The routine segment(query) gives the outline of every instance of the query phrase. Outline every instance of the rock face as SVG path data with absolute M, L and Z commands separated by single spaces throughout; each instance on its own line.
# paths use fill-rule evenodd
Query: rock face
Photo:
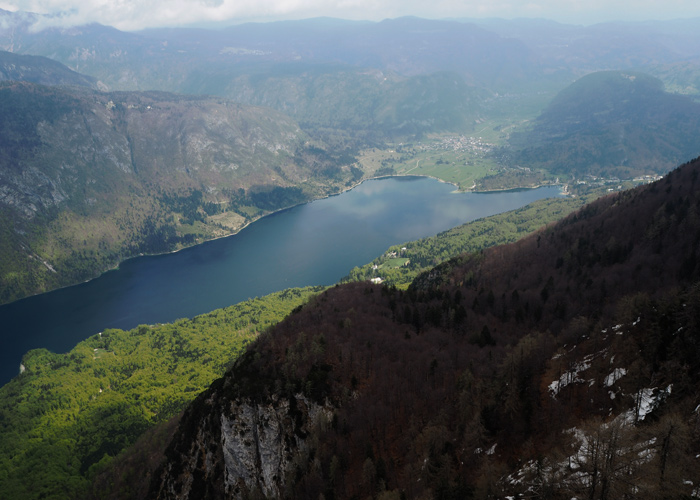
M 307 446 L 307 437 L 314 426 L 327 424 L 333 411 L 330 405 L 319 405 L 300 393 L 289 397 L 274 395 L 257 401 L 249 397 L 231 397 L 231 380 L 214 386 L 189 407 L 182 419 L 179 430 L 167 453 L 168 459 L 151 484 L 151 497 L 161 499 L 227 498 L 236 499 L 244 498 L 255 492 L 261 493 L 268 498 L 279 498 L 284 496 L 287 478 L 298 458 L 303 457 Z
M 157 185 L 159 190 L 176 192 L 194 188 L 217 192 L 224 188 L 233 190 L 267 182 L 271 177 L 281 177 L 288 182 L 297 175 L 292 156 L 305 137 L 297 124 L 276 112 L 236 104 L 219 99 L 191 98 L 161 93 L 101 93 L 83 89 L 49 88 L 26 83 L 7 82 L 0 85 L 0 103 L 8 114 L 0 122 L 3 150 L 0 154 L 0 183 L 6 192 L 0 199 L 0 209 L 11 208 L 30 218 L 35 214 L 66 203 L 75 210 L 89 214 L 118 197 L 125 197 L 134 192 L 155 196 L 148 186 Z
M 221 443 L 224 457 L 226 497 L 239 498 L 244 490 L 252 491 L 257 488 L 267 497 L 279 497 L 283 491 L 285 478 L 296 455 L 305 448 L 306 427 L 322 418 L 323 408 L 299 394 L 290 399 L 278 399 L 268 404 L 257 404 L 250 401 L 231 402 L 231 413 L 227 415 L 221 414 Z M 301 425 L 297 428 L 298 421 L 293 419 L 290 412 L 292 406 L 301 412 Z

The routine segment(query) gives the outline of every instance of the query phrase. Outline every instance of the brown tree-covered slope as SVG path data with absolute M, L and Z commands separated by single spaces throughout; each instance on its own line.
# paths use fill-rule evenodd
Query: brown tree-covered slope
M 564 220 L 517 243 L 458 258 L 418 278 L 407 292 L 361 283 L 338 286 L 320 295 L 258 340 L 227 373 L 187 409 L 150 491 L 153 498 L 320 498 L 481 498 L 510 496 L 611 499 L 633 494 L 635 498 L 689 495 L 700 478 L 695 457 L 700 449 L 697 406 L 700 401 L 700 294 L 697 255 L 700 238 L 700 199 L 697 182 L 700 160 L 694 160 L 655 183 L 598 200 Z

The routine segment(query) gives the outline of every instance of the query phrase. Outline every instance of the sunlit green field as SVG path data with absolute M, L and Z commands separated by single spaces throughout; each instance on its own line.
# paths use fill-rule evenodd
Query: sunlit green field
M 473 187 L 477 179 L 496 173 L 496 166 L 493 161 L 480 158 L 476 158 L 471 155 L 462 153 L 444 153 L 442 154 L 430 154 L 420 155 L 415 160 L 395 166 L 396 173 L 403 175 L 420 175 L 433 177 L 454 184 L 461 190 L 467 190 Z

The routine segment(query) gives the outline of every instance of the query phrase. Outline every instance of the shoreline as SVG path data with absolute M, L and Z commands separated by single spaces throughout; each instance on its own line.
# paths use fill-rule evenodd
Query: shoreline
M 377 176 L 360 180 L 351 186 L 348 186 L 337 192 L 323 196 L 324 197 L 315 198 L 304 203 L 297 204 L 274 211 L 256 218 L 241 226 L 236 232 L 227 236 L 238 234 L 243 229 L 253 222 L 260 220 L 266 216 L 281 212 L 289 209 L 307 204 L 316 201 L 338 195 L 351 190 L 357 187 L 363 183 L 370 180 L 375 180 L 388 179 L 395 177 L 402 179 L 404 179 L 407 183 L 411 181 L 416 180 L 431 178 L 430 176 L 414 175 L 394 175 L 390 176 Z M 192 245 L 171 251 L 156 254 L 144 255 L 146 254 L 136 255 L 123 260 L 116 266 L 111 268 L 95 277 L 73 285 L 69 285 L 51 290 L 42 294 L 37 294 L 14 301 L 6 305 L 12 307 L 11 304 L 19 304 L 22 300 L 57 291 L 84 283 L 88 283 L 114 270 L 119 270 L 120 266 L 132 259 L 142 256 L 158 256 L 172 254 L 188 248 L 193 248 L 202 243 Z M 444 197 L 459 192 L 455 190 L 450 191 L 448 188 L 448 190 L 444 190 L 442 196 Z M 84 340 L 95 334 L 95 330 L 85 335 L 80 341 Z M 203 243 L 225 237 L 223 236 L 219 236 L 219 237 L 206 240 Z M 439 179 L 434 179 L 443 184 L 453 184 Z M 32 348 L 25 351 L 22 355 L 23 356 L 28 352 L 36 348 Z M 526 188 L 522 191 L 529 191 L 534 188 Z M 553 196 L 552 194 L 546 193 L 545 196 L 548 197 Z M 34 308 L 34 304 L 30 302 L 29 307 Z M 63 352 L 61 349 L 53 352 L 59 353 Z M 227 305 L 233 305 L 239 302 L 233 302 Z M 144 265 L 148 266 L 148 261 Z M 275 292 L 279 292 L 281 290 L 275 290 Z M 51 297 L 46 300 L 51 300 Z M 187 317 L 193 317 L 192 315 Z
M 121 260 L 115 265 L 98 273 L 94 277 L 78 282 L 61 286 L 20 298 L 4 304 L 0 304 L 0 308 L 14 304 L 30 298 L 79 285 L 95 280 L 110 272 L 119 270 L 120 266 L 129 260 L 142 257 L 154 257 L 173 254 L 210 242 L 236 235 L 252 224 L 266 217 L 297 207 L 317 201 L 340 195 L 353 189 L 368 181 L 392 178 L 429 178 L 445 184 L 450 184 L 456 188 L 454 192 L 482 194 L 512 191 L 537 189 L 541 187 L 556 186 L 562 184 L 541 185 L 530 187 L 486 190 L 482 191 L 468 189 L 462 190 L 454 183 L 429 175 L 407 174 L 393 174 L 367 177 L 334 193 L 329 194 L 300 203 L 269 212 L 248 221 L 235 231 L 215 237 L 209 238 L 197 243 L 161 253 L 143 253 L 130 256 Z
M 532 187 L 524 187 L 514 188 L 485 190 L 481 191 L 472 189 L 460 191 L 458 186 L 451 182 L 429 175 L 403 174 L 396 174 L 392 175 L 387 175 L 368 177 L 361 180 L 350 186 L 340 190 L 336 193 L 329 194 L 300 203 L 286 207 L 278 209 L 255 218 L 247 222 L 238 229 L 231 233 L 207 239 L 198 243 L 167 252 L 150 254 L 140 254 L 132 256 L 120 261 L 118 265 L 107 270 L 92 278 L 81 282 L 86 283 L 98 278 L 104 274 L 114 270 L 118 270 L 120 265 L 132 259 L 142 257 L 152 257 L 173 254 L 213 241 L 234 236 L 242 231 L 252 224 L 264 218 L 278 213 L 321 200 L 337 196 L 354 189 L 365 182 L 377 180 L 402 177 L 429 178 L 445 184 L 449 184 L 456 187 L 455 192 L 459 193 L 461 192 L 468 193 L 483 194 L 513 191 L 538 189 L 542 187 L 547 187 L 562 186 L 562 184 L 555 184 L 539 185 Z M 81 283 L 77 283 L 73 285 L 69 285 L 51 290 L 52 291 L 77 285 Z M 49 291 L 41 293 L 51 293 Z
M 538 189 L 544 187 L 551 187 L 562 186 L 565 184 L 559 183 L 553 183 L 551 184 L 539 184 L 535 186 L 522 187 L 508 188 L 495 189 L 485 190 L 471 190 L 470 192 L 485 194 L 490 193 L 495 193 L 517 191 L 521 191 L 534 189 Z

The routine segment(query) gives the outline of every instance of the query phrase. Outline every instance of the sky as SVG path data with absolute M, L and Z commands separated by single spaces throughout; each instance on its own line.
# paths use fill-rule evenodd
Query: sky
M 543 18 L 565 23 L 588 25 L 601 22 L 664 20 L 683 18 L 700 18 L 700 1 L 696 0 L 435 0 L 428 2 L 420 0 L 112 0 L 0 0 L 0 8 L 9 11 L 23 11 L 53 15 L 52 23 L 68 26 L 95 22 L 127 31 L 166 26 L 229 25 L 252 21 L 262 22 L 266 21 L 300 19 L 324 16 L 355 20 L 377 21 L 404 16 L 414 16 L 432 19 L 497 17 L 506 19 L 521 18 Z

